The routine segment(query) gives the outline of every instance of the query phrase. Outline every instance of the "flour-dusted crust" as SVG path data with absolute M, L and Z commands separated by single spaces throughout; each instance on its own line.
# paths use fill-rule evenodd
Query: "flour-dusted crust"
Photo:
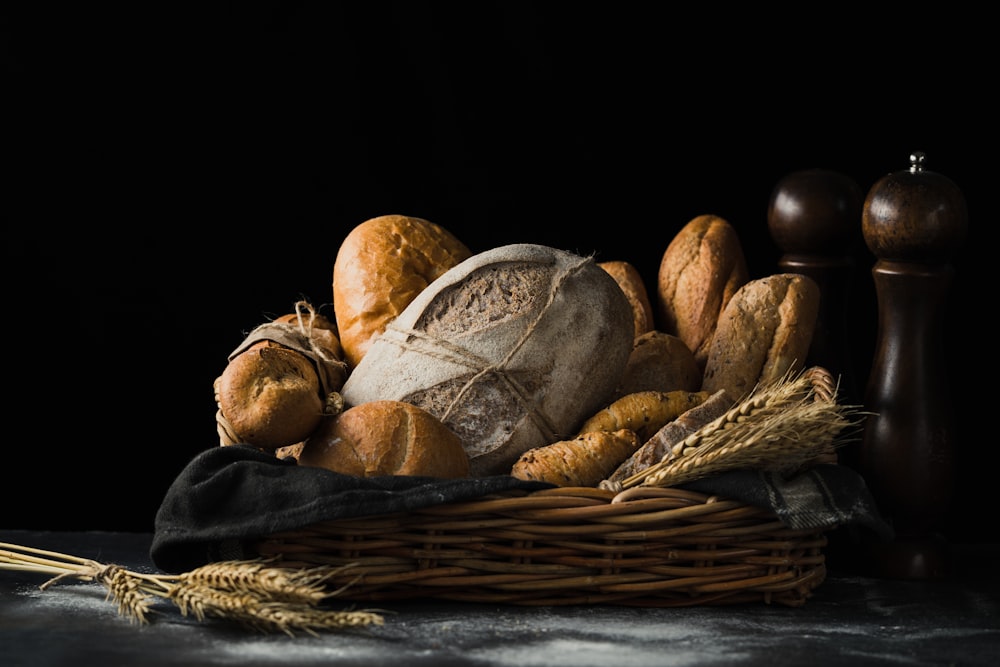
M 378 337 L 345 383 L 341 394 L 349 407 L 375 400 L 399 400 L 415 404 L 438 417 L 461 438 L 469 456 L 472 476 L 508 474 L 515 460 L 527 450 L 570 437 L 588 416 L 607 404 L 621 376 L 633 344 L 633 310 L 615 280 L 590 258 L 540 245 L 516 244 L 496 248 L 470 257 L 430 284 Z
M 706 365 L 702 388 L 710 392 L 723 389 L 738 400 L 748 394 L 756 385 L 777 381 L 789 372 L 802 370 L 806 363 L 818 315 L 820 291 L 814 280 L 804 274 L 780 273 L 750 281 L 734 295 L 719 320 Z

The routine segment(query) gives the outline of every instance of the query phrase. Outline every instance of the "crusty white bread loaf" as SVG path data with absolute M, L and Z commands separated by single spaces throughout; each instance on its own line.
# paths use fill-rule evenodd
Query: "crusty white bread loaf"
M 803 370 L 819 313 L 820 289 L 813 279 L 803 274 L 781 273 L 749 281 L 734 295 L 720 317 L 710 349 L 701 388 L 711 392 L 724 389 L 738 401 L 760 384 L 767 384 L 779 380 L 788 373 Z
M 723 218 L 712 215 L 701 215 L 688 222 L 674 237 L 663 254 L 659 268 L 656 299 L 659 330 L 679 337 L 693 351 L 699 370 L 703 373 L 718 318 L 735 292 L 750 278 L 742 246 L 734 228 Z
M 437 224 L 421 218 L 401 215 L 384 215 L 367 220 L 352 229 L 342 242 L 335 259 L 332 282 L 334 314 L 346 361 L 351 368 L 357 366 L 376 336 L 430 283 L 446 271 L 471 255 L 470 250 L 449 231 Z
M 469 473 L 469 460 L 460 439 L 438 419 L 424 410 L 408 403 L 393 401 L 376 401 L 352 407 L 335 416 L 327 417 L 320 426 L 302 445 L 297 454 L 298 464 L 325 468 L 343 474 L 361 477 L 396 475 L 454 478 L 467 477 Z
M 637 337 L 655 328 L 654 314 L 648 291 L 638 270 L 634 265 L 626 261 L 618 260 L 598 262 L 598 266 L 610 274 L 618 283 L 633 309 L 635 330 L 634 335 Z
M 376 400 L 398 400 L 413 403 L 436 415 L 461 438 L 469 455 L 472 476 L 508 474 L 516 458 L 529 449 L 571 436 L 587 417 L 608 403 L 626 363 L 633 344 L 633 313 L 630 305 L 614 279 L 590 258 L 540 245 L 514 244 L 479 253 L 454 267 L 424 289 L 375 341 L 343 387 L 342 396 L 349 407 Z
M 637 337 L 618 386 L 615 392 L 615 398 L 643 391 L 671 392 L 675 390 L 698 391 L 702 383 L 702 371 L 698 368 L 693 353 L 679 337 L 656 330 L 651 330 Z

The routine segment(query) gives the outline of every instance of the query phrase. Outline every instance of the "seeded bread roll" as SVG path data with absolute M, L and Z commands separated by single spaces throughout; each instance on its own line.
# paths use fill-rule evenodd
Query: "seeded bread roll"
M 820 291 L 816 281 L 802 274 L 780 273 L 748 282 L 732 298 L 719 319 L 707 361 L 702 388 L 711 392 L 723 389 L 738 401 L 758 385 L 780 380 L 786 373 L 803 370 L 818 316 Z
M 629 262 L 616 260 L 597 263 L 599 266 L 612 276 L 619 285 L 632 307 L 634 315 L 635 335 L 637 337 L 653 329 L 654 325 L 654 315 L 651 302 L 646 287 L 638 270 Z
M 636 338 L 620 382 L 615 392 L 615 398 L 643 391 L 669 392 L 674 390 L 699 391 L 702 381 L 702 372 L 698 367 L 692 352 L 679 337 L 656 330 L 651 330 Z
M 353 229 L 342 242 L 335 259 L 332 282 L 334 313 L 346 361 L 351 368 L 356 367 L 376 337 L 382 333 L 389 322 L 396 318 L 423 289 L 446 271 L 471 255 L 470 250 L 450 232 L 435 223 L 419 218 L 400 215 L 386 215 L 367 220 Z
M 704 371 L 717 320 L 733 295 L 749 278 L 746 260 L 738 237 L 733 227 L 725 219 L 712 215 L 702 215 L 693 219 L 682 228 L 668 246 L 662 258 L 658 273 L 657 304 L 660 330 L 678 336 L 694 354 L 700 373 Z
M 723 415 L 735 404 L 723 389 L 710 395 L 700 403 L 682 413 L 675 419 L 663 426 L 627 459 L 605 480 L 600 483 L 600 487 L 617 491 L 621 491 L 621 485 L 630 477 L 646 470 L 666 457 L 672 456 L 674 446 L 682 442 L 689 436 Z
M 393 401 L 375 401 L 350 408 L 336 416 L 328 417 L 303 444 L 297 455 L 298 464 L 321 467 L 343 474 L 361 477 L 396 475 L 454 478 L 466 477 L 469 473 L 469 459 L 459 438 L 439 420 L 424 410 L 408 403 Z

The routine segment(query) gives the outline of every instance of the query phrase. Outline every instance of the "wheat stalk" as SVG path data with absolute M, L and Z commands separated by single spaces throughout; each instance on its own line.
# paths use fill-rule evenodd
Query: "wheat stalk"
M 773 383 L 756 387 L 753 392 L 724 414 L 674 445 L 659 462 L 622 481 L 622 489 L 641 485 L 663 487 L 676 485 L 735 469 L 754 469 L 789 474 L 821 461 L 836 461 L 836 448 L 848 441 L 841 436 L 859 423 L 857 406 L 840 405 L 836 400 L 837 386 L 830 372 L 821 367 L 813 367 L 797 374 L 790 373 Z
M 382 615 L 368 610 L 338 611 L 321 608 L 321 603 L 337 594 L 324 589 L 325 580 L 348 567 L 299 569 L 274 567 L 263 561 L 220 561 L 177 575 L 147 574 L 67 554 L 0 542 L 0 570 L 35 572 L 53 576 L 41 585 L 42 590 L 66 579 L 100 582 L 107 590 L 109 599 L 115 602 L 120 615 L 140 624 L 147 624 L 153 601 L 158 597 L 171 601 L 183 615 L 202 621 L 209 617 L 236 622 L 246 627 L 263 632 L 278 630 L 290 635 L 300 631 L 315 635 L 319 631 L 383 624 Z

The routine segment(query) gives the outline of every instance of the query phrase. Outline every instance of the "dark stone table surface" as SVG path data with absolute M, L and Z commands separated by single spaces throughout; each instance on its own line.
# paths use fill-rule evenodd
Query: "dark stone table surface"
M 181 614 L 170 603 L 157 604 L 150 624 L 138 625 L 121 616 L 100 584 L 67 581 L 40 590 L 48 575 L 0 570 L 0 665 L 7 667 L 57 665 L 94 666 L 227 665 L 350 665 L 572 667 L 806 665 L 810 667 L 876 665 L 1000 665 L 1000 544 L 955 546 L 955 567 L 947 578 L 929 581 L 877 579 L 832 569 L 806 605 L 794 608 L 761 604 L 655 609 L 607 606 L 529 607 L 437 601 L 407 601 L 384 608 L 384 625 L 326 632 L 317 636 L 256 633 L 218 621 L 199 621 Z M 151 534 L 88 532 L 61 533 L 0 530 L 0 541 L 66 553 L 155 574 L 148 555 Z

